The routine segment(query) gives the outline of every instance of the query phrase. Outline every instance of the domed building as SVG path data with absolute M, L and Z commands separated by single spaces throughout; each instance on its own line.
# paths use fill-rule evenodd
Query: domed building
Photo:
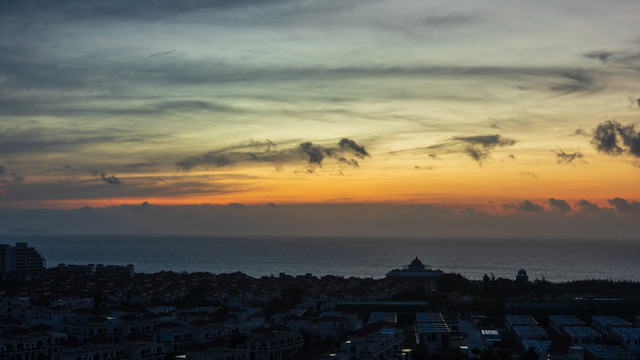
M 527 283 L 529 278 L 528 277 L 526 270 L 522 269 L 520 269 L 517 274 L 516 277 L 516 281 L 518 282 L 522 282 Z
M 391 271 L 386 274 L 387 277 L 420 278 L 434 278 L 442 276 L 443 272 L 440 270 L 432 270 L 431 265 L 424 265 L 417 257 L 408 265 L 404 265 L 402 269 L 396 269 Z

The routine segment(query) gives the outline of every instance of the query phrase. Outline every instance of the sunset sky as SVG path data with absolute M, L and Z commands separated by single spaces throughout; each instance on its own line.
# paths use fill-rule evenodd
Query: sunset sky
M 455 228 L 458 235 L 536 233 L 548 235 L 595 234 L 630 235 L 640 232 L 640 133 L 640 62 L 640 2 L 636 0 L 499 1 L 255 0 L 173 1 L 165 0 L 135 1 L 34 0 L 0 2 L 0 216 L 0 231 L 44 229 L 50 232 L 86 232 L 90 231 L 192 233 L 317 233 L 442 235 Z M 82 216 L 92 210 L 94 223 Z

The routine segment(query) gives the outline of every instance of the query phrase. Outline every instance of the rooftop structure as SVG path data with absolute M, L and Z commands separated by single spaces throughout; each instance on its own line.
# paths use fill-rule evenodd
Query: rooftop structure
M 398 317 L 397 312 L 372 312 L 369 319 L 368 323 L 370 324 L 375 323 L 380 321 L 384 321 L 391 324 L 396 324 L 398 321 Z
M 640 352 L 640 328 L 636 327 L 617 327 L 611 329 L 611 336 L 614 341 L 620 344 L 626 348 L 630 351 L 636 352 Z
M 522 326 L 520 325 L 515 327 L 514 325 L 513 330 L 518 338 L 522 340 L 522 339 L 545 340 L 549 339 L 548 333 L 541 327 L 536 325 L 526 325 Z
M 247 341 L 247 350 L 251 359 L 262 360 L 279 360 L 289 358 L 301 353 L 304 345 L 302 334 L 280 331 L 270 328 L 263 328 L 255 331 L 253 335 Z
M 482 330 L 481 331 L 481 336 L 483 340 L 484 343 L 488 346 L 493 346 L 499 343 L 501 343 L 502 339 L 500 335 L 497 330 L 493 329 L 484 329 Z
M 431 351 L 439 351 L 448 349 L 451 331 L 448 325 L 444 319 L 441 313 L 416 313 L 416 338 L 419 344 L 423 344 Z
M 532 316 L 528 315 L 506 315 L 506 326 L 509 330 L 513 330 L 514 325 L 515 326 L 529 326 L 538 325 L 538 323 Z
M 410 355 L 402 350 L 402 344 L 404 337 L 401 330 L 389 325 L 383 321 L 372 324 L 370 324 L 348 335 L 348 340 L 341 344 L 337 355 L 349 359 L 373 360 L 374 359 L 401 359 L 410 358 Z
M 581 326 L 575 326 L 573 327 L 565 327 L 562 331 L 570 337 L 572 345 L 581 346 L 585 344 L 603 344 L 603 334 L 591 327 Z
M 631 360 L 635 357 L 623 348 L 619 346 L 611 345 L 589 344 L 584 346 L 585 351 L 589 357 L 589 358 L 599 360 Z
M 525 351 L 531 349 L 532 347 L 538 356 L 544 352 L 546 352 L 550 345 L 550 341 L 548 340 L 540 340 L 526 339 L 522 339 L 521 343 Z
M 570 326 L 587 326 L 584 322 L 574 315 L 549 315 L 549 325 L 556 333 L 560 334 L 563 328 Z
M 607 334 L 610 332 L 612 328 L 621 327 L 632 327 L 633 325 L 625 320 L 617 316 L 592 316 L 592 326 L 604 333 Z
M 402 269 L 396 269 L 391 271 L 386 274 L 387 277 L 420 278 L 436 278 L 442 276 L 443 272 L 440 270 L 432 270 L 431 265 L 425 265 L 416 257 L 409 265 L 405 265 Z

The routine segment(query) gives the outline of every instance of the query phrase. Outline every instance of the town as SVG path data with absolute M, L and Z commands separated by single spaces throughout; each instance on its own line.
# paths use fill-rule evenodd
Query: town
M 629 281 L 589 280 L 557 284 L 538 279 L 531 281 L 523 268 L 510 280 L 486 275 L 482 280 L 472 281 L 460 275 L 432 269 L 417 257 L 400 269 L 391 269 L 384 279 L 350 277 L 277 274 L 254 278 L 239 272 L 225 274 L 160 272 L 151 274 L 135 272 L 135 265 L 62 264 L 46 269 L 44 258 L 24 242 L 14 246 L 0 244 L 0 298 L 2 302 L 0 329 L 0 352 L 2 360 L 278 360 L 282 359 L 353 360 L 411 359 L 452 360 L 471 358 L 486 360 L 524 359 L 631 360 L 640 358 L 640 283 Z

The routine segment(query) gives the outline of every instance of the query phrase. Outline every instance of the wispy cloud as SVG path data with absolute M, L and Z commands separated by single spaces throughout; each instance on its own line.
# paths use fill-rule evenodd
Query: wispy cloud
M 426 150 L 432 155 L 451 153 L 462 153 L 470 157 L 475 161 L 481 164 L 489 158 L 491 154 L 491 150 L 497 147 L 503 147 L 515 145 L 516 141 L 512 139 L 503 137 L 497 134 L 495 135 L 461 136 L 453 136 L 450 140 L 424 148 Z
M 583 159 L 583 154 L 580 152 L 572 152 L 568 153 L 561 149 L 557 149 L 559 150 L 553 150 L 557 157 L 557 160 L 558 164 L 575 164 L 575 162 L 574 161 Z
M 362 159 L 371 155 L 364 148 L 353 140 L 343 137 L 336 145 L 330 146 L 322 145 L 310 142 L 303 142 L 294 147 L 273 150 L 274 143 L 270 141 L 241 144 L 214 150 L 201 155 L 192 156 L 177 162 L 176 165 L 180 170 L 187 171 L 197 166 L 205 166 L 222 167 L 250 163 L 267 163 L 279 166 L 289 163 L 303 163 L 307 165 L 309 172 L 313 172 L 316 167 L 321 167 L 326 159 L 332 159 L 338 162 L 355 167 L 360 166 L 356 158 Z
M 120 179 L 113 175 L 109 176 L 106 174 L 104 170 L 92 170 L 91 173 L 92 176 L 97 178 L 108 184 L 114 185 L 118 185 L 121 183 Z

